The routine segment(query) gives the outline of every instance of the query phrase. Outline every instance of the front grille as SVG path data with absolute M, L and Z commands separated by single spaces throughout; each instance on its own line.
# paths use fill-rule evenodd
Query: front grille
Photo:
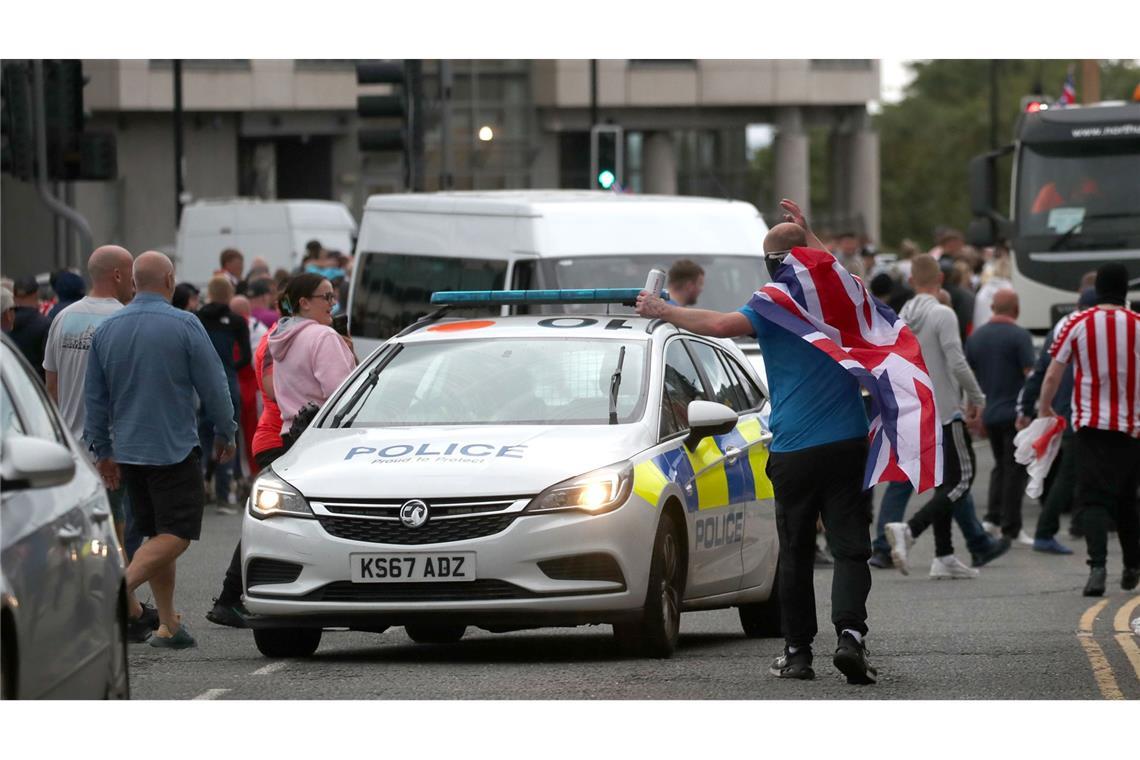
M 246 583 L 247 587 L 266 584 L 278 584 L 291 583 L 297 580 L 302 570 L 302 565 L 290 562 L 264 558 L 254 558 L 249 563 L 246 570 Z
M 433 517 L 468 515 L 503 511 L 519 500 L 530 500 L 531 496 L 499 496 L 495 497 L 474 497 L 422 498 L 428 504 Z M 350 501 L 342 499 L 329 500 L 314 497 L 309 500 L 319 503 L 329 512 L 340 515 L 355 515 L 396 519 L 406 499 L 354 499 Z
M 461 541 L 493 535 L 506 529 L 519 513 L 504 514 L 440 520 L 431 519 L 424 525 L 417 528 L 410 528 L 398 521 L 358 519 L 347 517 L 317 516 L 322 528 L 332 536 L 345 539 L 373 543 L 401 545 L 413 545 Z
M 392 583 L 366 584 L 341 581 L 331 583 L 298 598 L 305 601 L 344 602 L 425 602 L 513 599 L 533 598 L 540 595 L 503 580 L 485 579 L 466 582 Z
M 605 553 L 590 553 L 570 556 L 537 562 L 539 567 L 549 578 L 557 580 L 597 581 L 606 581 L 624 584 L 625 580 L 622 572 L 615 558 Z

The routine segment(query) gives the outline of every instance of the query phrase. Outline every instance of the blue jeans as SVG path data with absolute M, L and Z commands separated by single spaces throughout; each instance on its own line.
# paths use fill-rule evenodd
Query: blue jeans
M 891 548 L 885 537 L 884 527 L 887 523 L 903 521 L 907 505 L 914 492 L 913 488 L 909 482 L 889 482 L 881 502 L 877 524 L 877 535 L 873 542 L 873 551 L 889 553 Z M 953 516 L 966 540 L 968 549 L 973 555 L 989 548 L 990 540 L 976 516 L 975 508 L 971 491 L 955 503 L 953 509 Z

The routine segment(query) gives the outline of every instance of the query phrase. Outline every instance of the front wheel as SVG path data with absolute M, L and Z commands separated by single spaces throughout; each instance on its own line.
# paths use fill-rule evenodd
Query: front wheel
M 320 643 L 323 631 L 319 628 L 283 628 L 271 629 L 257 629 L 253 631 L 256 645 L 258 649 L 264 656 L 274 658 L 301 658 L 311 656 L 317 649 Z
M 117 609 L 114 636 L 110 651 L 110 664 L 107 684 L 105 690 L 104 698 L 110 700 L 123 700 L 130 699 L 129 673 L 127 649 L 128 644 L 125 600 Z
M 778 638 L 782 636 L 778 581 L 778 573 L 773 579 L 772 592 L 766 601 L 740 605 L 738 609 L 740 621 L 745 634 L 749 638 Z
M 679 635 L 681 602 L 684 580 L 683 554 L 681 549 L 682 533 L 671 514 L 666 513 L 660 521 L 655 539 L 646 600 L 640 619 L 634 622 L 614 624 L 614 635 L 622 650 L 635 655 L 662 659 L 670 657 L 675 650 Z
M 424 644 L 446 644 L 458 642 L 465 634 L 466 626 L 462 625 L 430 624 L 422 624 L 405 626 L 405 632 L 414 642 Z

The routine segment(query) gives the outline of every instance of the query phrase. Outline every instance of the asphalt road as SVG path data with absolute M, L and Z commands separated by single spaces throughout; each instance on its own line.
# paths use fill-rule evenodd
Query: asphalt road
M 133 696 L 137 699 L 860 699 L 1140 699 L 1140 636 L 1129 632 L 1129 623 L 1140 615 L 1140 595 L 1119 590 L 1120 546 L 1110 541 L 1108 593 L 1103 600 L 1086 599 L 1080 593 L 1087 575 L 1082 542 L 1068 539 L 1065 519 L 1060 538 L 1078 551 L 1071 557 L 1046 556 L 1017 545 L 974 580 L 934 581 L 924 576 L 933 554 L 932 538 L 923 535 L 914 550 L 910 577 L 891 570 L 875 570 L 869 605 L 869 649 L 881 681 L 870 687 L 849 686 L 830 664 L 830 569 L 815 571 L 820 635 L 816 643 L 816 680 L 809 682 L 783 681 L 767 676 L 768 661 L 782 649 L 780 640 L 746 640 L 734 609 L 683 615 L 680 646 L 671 660 L 628 659 L 618 653 L 608 626 L 492 634 L 471 628 L 459 644 L 417 646 L 398 627 L 381 634 L 326 632 L 319 650 L 310 660 L 269 660 L 258 654 L 249 631 L 217 627 L 204 620 L 239 533 L 240 516 L 220 516 L 208 508 L 202 537 L 179 562 L 177 602 L 199 647 L 175 653 L 133 644 L 130 659 Z M 981 474 L 973 491 L 982 512 L 991 460 L 986 443 L 976 446 Z M 1040 508 L 1027 500 L 1022 514 L 1031 533 Z M 955 542 L 961 558 L 969 560 L 956 525 Z

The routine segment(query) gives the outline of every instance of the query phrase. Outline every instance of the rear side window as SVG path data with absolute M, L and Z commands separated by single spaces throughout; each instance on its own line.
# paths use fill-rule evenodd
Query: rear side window
M 687 429 L 689 425 L 687 412 L 689 403 L 696 399 L 708 399 L 698 371 L 682 341 L 674 340 L 666 350 L 660 432 L 662 438 Z
M 741 412 L 748 408 L 747 401 L 740 389 L 719 358 L 720 352 L 709 344 L 693 341 L 689 345 L 701 366 L 710 384 L 711 400 L 725 405 L 737 412 Z
M 23 433 L 29 436 L 66 445 L 62 432 L 54 420 L 49 406 L 51 402 L 39 384 L 38 378 L 33 378 L 21 363 L 14 361 L 5 361 L 4 384 L 6 388 L 3 414 L 10 419 L 4 419 L 5 426 L 16 419 L 14 415 L 9 417 L 13 400 L 17 409 Z
M 351 315 L 353 335 L 376 339 L 387 339 L 418 319 L 434 310 L 429 301 L 433 292 L 452 290 L 495 290 L 504 288 L 507 265 L 505 260 L 473 259 L 365 252 L 358 260 Z M 453 309 L 449 313 L 454 316 L 487 314 L 487 310 L 467 310 Z

